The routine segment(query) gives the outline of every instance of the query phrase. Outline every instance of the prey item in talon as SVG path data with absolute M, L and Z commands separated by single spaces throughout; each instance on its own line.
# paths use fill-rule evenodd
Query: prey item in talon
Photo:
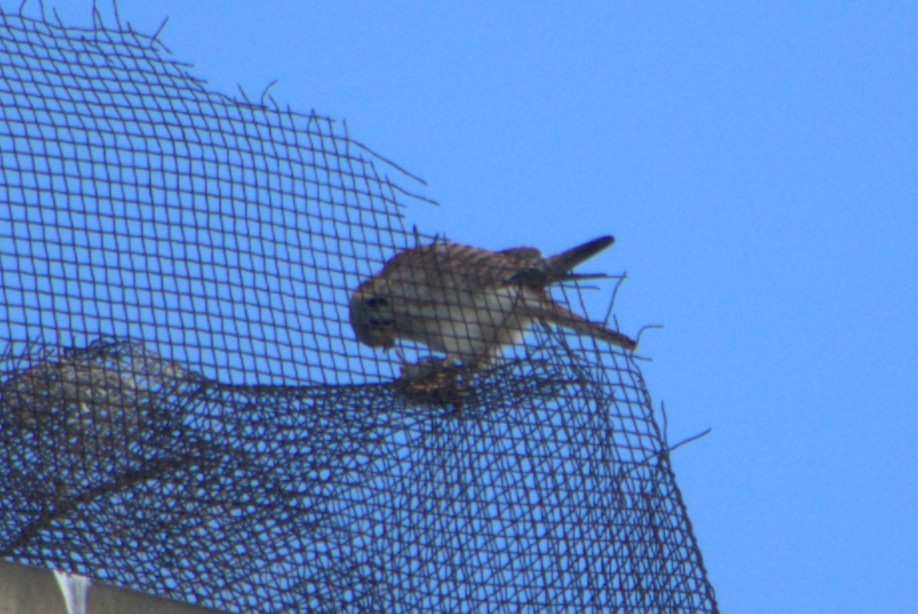
M 397 340 L 414 341 L 446 355 L 448 361 L 459 361 L 465 367 L 480 368 L 486 366 L 507 346 L 519 343 L 535 321 L 556 325 L 628 350 L 635 350 L 637 343 L 625 335 L 573 313 L 552 299 L 546 289 L 553 284 L 577 278 L 571 269 L 613 244 L 614 238 L 605 236 L 547 258 L 536 248 L 520 247 L 498 252 L 442 241 L 402 251 L 387 262 L 381 271 L 355 289 L 350 302 L 350 321 L 359 341 L 371 347 L 392 348 Z
M 402 363 L 400 377 L 395 383 L 396 389 L 408 400 L 426 405 L 453 405 L 461 413 L 462 403 L 467 391 L 464 386 L 458 382 L 459 369 L 446 363 L 441 359 L 430 357 L 417 363 Z

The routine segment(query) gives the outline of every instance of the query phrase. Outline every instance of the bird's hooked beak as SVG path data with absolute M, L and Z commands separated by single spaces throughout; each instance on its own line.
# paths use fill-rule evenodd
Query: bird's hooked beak
M 353 294 L 350 303 L 350 321 L 358 340 L 368 346 L 390 348 L 395 345 L 395 320 L 388 300 L 384 297 L 374 293 L 364 286 L 360 286 Z

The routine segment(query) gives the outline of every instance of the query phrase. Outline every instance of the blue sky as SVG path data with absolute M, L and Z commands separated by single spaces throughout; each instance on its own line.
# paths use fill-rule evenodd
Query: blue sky
M 352 136 L 428 181 L 427 192 L 441 207 L 414 206 L 407 216 L 424 231 L 491 248 L 532 245 L 552 253 L 604 233 L 615 234 L 618 243 L 590 267 L 630 275 L 617 298 L 616 315 L 626 333 L 649 323 L 666 325 L 641 337 L 645 376 L 656 403 L 665 402 L 673 443 L 711 427 L 711 435 L 674 453 L 673 463 L 722 609 L 726 612 L 907 612 L 918 602 L 918 316 L 918 5 L 903 3 L 628 4 L 607 2 L 466 3 L 119 0 L 120 19 L 149 34 L 171 19 L 160 39 L 215 91 L 260 98 L 266 86 L 280 105 L 346 120 Z M 89 24 L 91 2 L 69 1 L 56 6 L 65 24 Z M 608 297 L 593 292 L 591 313 L 602 316 Z M 112 21 L 110 4 L 99 3 L 105 20 Z

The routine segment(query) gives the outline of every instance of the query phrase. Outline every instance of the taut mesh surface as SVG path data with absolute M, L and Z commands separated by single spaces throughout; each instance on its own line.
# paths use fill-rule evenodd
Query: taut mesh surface
M 712 612 L 715 603 L 638 367 L 629 354 L 607 344 L 541 324 L 503 357 L 478 371 L 424 361 L 430 349 L 405 343 L 408 361 L 421 361 L 421 381 L 403 378 L 398 356 L 358 344 L 348 320 L 350 294 L 397 252 L 434 239 L 408 232 L 401 207 L 417 199 L 386 176 L 416 188 L 411 178 L 354 141 L 333 121 L 211 94 L 151 38 L 117 28 L 76 29 L 4 14 L 0 18 L 0 314 L 0 552 L 8 560 L 80 573 L 142 591 L 233 611 L 515 610 L 521 607 Z M 539 283 L 538 270 L 508 281 L 511 289 Z M 581 310 L 576 285 L 553 290 Z

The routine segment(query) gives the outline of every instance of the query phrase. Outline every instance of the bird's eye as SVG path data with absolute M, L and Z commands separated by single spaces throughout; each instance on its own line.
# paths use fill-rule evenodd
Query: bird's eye
M 369 298 L 364 301 L 364 304 L 371 309 L 375 309 L 380 307 L 384 307 L 388 304 L 385 298 L 379 297 L 374 296 Z

